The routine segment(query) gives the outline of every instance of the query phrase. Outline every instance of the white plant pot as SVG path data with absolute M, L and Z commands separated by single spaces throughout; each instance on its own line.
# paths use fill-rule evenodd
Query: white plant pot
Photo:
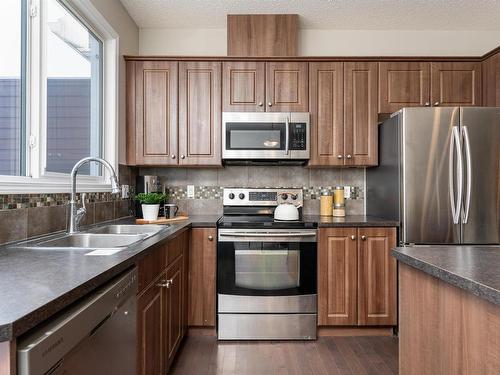
M 142 204 L 142 207 L 143 217 L 145 220 L 152 221 L 157 220 L 159 211 L 160 204 Z

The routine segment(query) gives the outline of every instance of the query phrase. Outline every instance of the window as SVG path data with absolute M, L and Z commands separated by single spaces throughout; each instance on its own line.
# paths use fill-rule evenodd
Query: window
M 47 15 L 45 23 L 47 48 L 46 57 L 46 120 L 47 134 L 46 161 L 45 172 L 69 173 L 76 162 L 87 156 L 101 156 L 102 114 L 101 108 L 102 42 L 79 21 L 72 13 L 56 0 L 47 0 Z M 99 165 L 93 164 L 87 164 L 80 169 L 79 174 L 100 175 Z
M 2 0 L 0 4 L 0 35 L 7 36 L 0 39 L 0 51 L 4 51 L 0 60 L 0 140 L 0 175 L 25 175 L 25 140 L 24 111 L 25 55 L 24 50 L 25 26 L 23 15 L 25 8 L 20 0 Z
M 118 36 L 96 9 L 90 0 L 0 0 L 0 33 L 10 37 L 0 39 L 0 50 L 4 52 L 0 60 L 0 157 L 0 193 L 33 192 L 66 192 L 69 184 L 68 175 L 76 162 L 85 156 L 101 156 L 116 166 L 117 115 L 116 110 L 118 55 Z M 79 169 L 79 185 L 89 191 L 103 191 L 107 186 L 106 172 L 98 165 L 91 163 Z

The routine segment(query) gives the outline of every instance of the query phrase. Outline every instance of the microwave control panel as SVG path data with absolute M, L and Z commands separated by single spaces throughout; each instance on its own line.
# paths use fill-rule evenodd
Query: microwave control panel
M 289 137 L 289 146 L 290 150 L 306 150 L 306 123 L 291 123 L 289 131 L 290 131 Z

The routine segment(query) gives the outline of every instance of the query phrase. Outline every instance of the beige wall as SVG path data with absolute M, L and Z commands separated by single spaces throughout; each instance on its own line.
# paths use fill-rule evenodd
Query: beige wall
M 500 31 L 419 31 L 377 30 L 327 30 L 305 29 L 300 31 L 300 54 L 307 56 L 454 56 L 475 56 L 484 54 L 500 45 Z M 170 55 L 226 55 L 226 29 L 146 29 L 139 30 L 139 52 L 143 55 L 161 54 Z
M 119 143 L 118 162 L 124 164 L 126 160 L 126 114 L 125 85 L 125 63 L 123 59 L 123 55 L 134 55 L 139 53 L 139 29 L 127 12 L 119 0 L 90 0 L 101 14 L 119 35 L 119 53 L 120 57 L 119 64 L 119 98 L 118 102 L 119 118 L 119 129 L 118 133 L 119 139 Z

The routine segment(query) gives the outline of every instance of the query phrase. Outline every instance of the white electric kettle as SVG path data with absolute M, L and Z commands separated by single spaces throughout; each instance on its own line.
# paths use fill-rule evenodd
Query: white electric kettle
M 290 203 L 280 203 L 276 208 L 274 212 L 274 219 L 276 220 L 287 221 L 294 221 L 299 220 L 299 212 L 298 208 L 294 205 Z

